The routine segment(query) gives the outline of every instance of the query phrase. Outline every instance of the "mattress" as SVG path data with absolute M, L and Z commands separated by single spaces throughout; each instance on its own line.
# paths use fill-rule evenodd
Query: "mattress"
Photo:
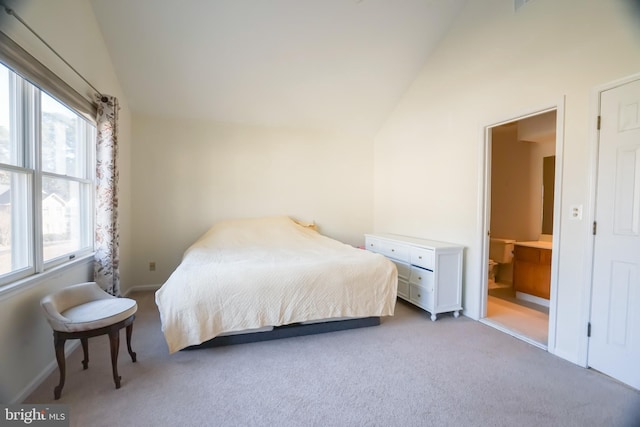
M 395 265 L 382 255 L 359 249 L 322 235 L 311 227 L 306 227 L 287 217 L 270 217 L 266 218 L 231 220 L 217 223 L 187 249 L 180 264 L 156 294 L 156 303 L 159 309 L 164 335 L 171 353 L 190 346 L 197 345 L 220 335 L 253 329 L 332 319 L 380 316 L 391 316 L 394 312 L 397 288 L 397 273 Z

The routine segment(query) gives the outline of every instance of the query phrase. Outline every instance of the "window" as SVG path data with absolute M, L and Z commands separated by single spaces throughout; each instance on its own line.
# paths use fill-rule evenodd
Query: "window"
M 45 270 L 93 250 L 93 214 L 95 159 L 94 155 L 95 125 L 59 101 L 0 63 L 0 286 Z

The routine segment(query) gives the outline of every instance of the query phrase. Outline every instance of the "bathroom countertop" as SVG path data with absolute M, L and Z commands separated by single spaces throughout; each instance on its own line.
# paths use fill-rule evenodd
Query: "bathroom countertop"
M 515 242 L 515 245 L 525 246 L 542 249 L 547 249 L 551 250 L 552 248 L 552 242 L 544 241 L 521 241 L 523 242 L 517 241 L 519 242 Z

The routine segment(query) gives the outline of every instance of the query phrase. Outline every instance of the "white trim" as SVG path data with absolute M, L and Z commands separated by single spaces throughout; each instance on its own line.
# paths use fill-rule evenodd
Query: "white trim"
M 126 290 L 123 296 L 130 296 L 128 295 L 134 292 L 153 291 L 157 291 L 163 285 L 157 284 L 149 284 L 147 285 L 140 285 L 131 287 Z
M 591 94 L 589 120 L 589 138 L 591 151 L 589 169 L 589 186 L 587 206 L 588 206 L 587 219 L 589 225 L 586 230 L 588 243 L 585 252 L 585 276 L 584 293 L 585 297 L 582 302 L 581 313 L 581 323 L 586 327 L 591 318 L 591 307 L 593 287 L 593 270 L 595 242 L 592 232 L 592 225 L 595 219 L 597 180 L 598 153 L 599 141 L 599 132 L 596 127 L 597 119 L 600 114 L 600 101 L 601 93 L 640 79 L 640 72 L 593 88 Z M 584 367 L 588 367 L 588 355 L 589 339 L 585 333 L 579 335 L 577 361 L 576 363 Z
M 479 234 L 478 244 L 480 254 L 479 258 L 481 283 L 481 296 L 479 299 L 479 308 L 477 321 L 486 318 L 488 286 L 488 267 L 485 261 L 489 259 L 488 254 L 488 235 L 490 226 L 489 222 L 490 216 L 490 205 L 488 195 L 488 190 L 491 184 L 490 180 L 491 176 L 490 172 L 491 168 L 491 156 L 489 155 L 491 147 L 491 137 L 490 126 L 486 126 L 482 128 L 479 152 L 483 154 L 479 158 L 479 167 L 478 167 L 480 179 L 478 179 L 478 229 L 482 231 Z
M 12 126 L 12 135 L 17 138 L 15 145 L 22 158 L 14 158 L 7 169 L 3 163 L 0 169 L 24 176 L 26 180 L 18 179 L 10 184 L 15 199 L 11 206 L 13 220 L 9 226 L 11 233 L 11 251 L 13 255 L 10 271 L 0 277 L 0 296 L 6 289 L 30 279 L 32 275 L 36 276 L 76 258 L 92 253 L 94 244 L 93 215 L 93 192 L 89 189 L 94 188 L 91 170 L 95 165 L 90 166 L 84 171 L 89 177 L 68 176 L 43 170 L 43 114 L 41 98 L 47 96 L 45 91 L 0 63 L 0 67 L 7 70 L 12 101 L 10 111 Z M 51 259 L 45 259 L 45 237 L 43 227 L 44 216 L 42 194 L 47 179 L 54 179 L 69 183 L 77 183 L 80 190 L 79 221 L 87 226 L 80 229 L 81 247 Z M 76 127 L 76 136 L 85 135 L 78 140 L 80 149 L 86 156 L 79 158 L 77 162 L 92 163 L 93 143 L 87 138 L 94 134 L 95 125 L 83 119 L 80 114 L 67 104 L 54 99 L 60 106 L 68 109 L 69 113 L 78 118 L 80 125 Z M 2 37 L 0 37 L 0 57 L 2 52 Z
M 552 257 L 551 264 L 549 318 L 549 329 L 547 343 L 547 348 L 550 353 L 555 354 L 556 348 L 558 298 L 559 266 L 559 258 L 561 246 L 562 200 L 563 193 L 564 147 L 564 132 L 565 104 L 566 98 L 564 95 L 558 102 L 556 110 L 556 168 L 554 188 L 554 218 L 552 242 Z
M 522 292 L 516 291 L 516 299 L 520 299 L 524 301 L 530 302 L 541 306 L 549 308 L 550 304 L 550 300 L 549 300 Z
M 57 361 L 55 358 L 19 393 L 9 404 L 17 404 L 21 403 L 43 383 L 49 375 L 51 375 L 58 367 Z M 80 345 L 80 340 L 75 340 L 69 344 L 71 345 L 65 347 L 65 359 L 69 357 Z
M 556 356 L 560 358 L 568 361 L 577 365 L 581 367 L 586 368 L 586 366 L 581 365 L 580 361 L 577 359 L 575 354 L 571 352 L 561 351 L 563 350 L 558 350 L 554 353 L 554 356 Z
M 85 264 L 89 264 L 94 262 L 94 253 L 90 253 L 90 254 L 83 256 L 39 274 L 36 274 L 10 284 L 0 287 L 0 302 L 12 297 L 44 282 L 59 277 L 70 269 Z
M 560 104 L 560 100 L 564 104 L 564 95 L 560 99 L 555 102 L 547 104 L 542 105 L 537 108 L 528 109 L 519 111 L 521 113 L 516 113 L 506 118 L 502 117 L 501 118 L 497 118 L 488 125 L 484 126 L 484 129 L 491 128 L 511 123 L 511 122 L 523 120 L 529 118 L 552 111 L 556 110 Z
M 565 97 L 563 96 L 554 103 L 548 104 L 536 109 L 530 109 L 507 118 L 500 118 L 482 128 L 482 135 L 480 143 L 479 178 L 478 220 L 479 228 L 479 262 L 481 266 L 480 306 L 480 321 L 494 327 L 495 323 L 486 320 L 486 312 L 488 288 L 488 279 L 486 261 L 488 257 L 488 235 L 490 231 L 490 205 L 489 201 L 490 189 L 490 176 L 491 158 L 490 154 L 491 142 L 491 129 L 501 125 L 539 115 L 551 111 L 556 111 L 556 166 L 555 183 L 554 214 L 552 264 L 552 274 L 550 280 L 550 297 L 548 343 L 544 348 L 555 355 L 557 320 L 557 295 L 559 262 L 562 189 L 564 134 L 564 119 Z M 526 338 L 516 333 L 507 332 L 520 339 Z M 507 329 L 501 326 L 500 330 Z M 524 339 L 529 342 L 532 340 Z

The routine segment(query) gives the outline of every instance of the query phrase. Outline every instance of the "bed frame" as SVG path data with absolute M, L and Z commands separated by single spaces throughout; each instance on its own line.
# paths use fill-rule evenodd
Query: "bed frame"
M 307 335 L 311 335 L 338 331 L 365 327 L 376 326 L 380 324 L 380 317 L 367 317 L 360 318 L 304 324 L 300 323 L 275 327 L 272 330 L 261 332 L 221 336 L 216 337 L 201 344 L 187 347 L 182 350 L 191 350 L 214 347 L 265 341 Z

